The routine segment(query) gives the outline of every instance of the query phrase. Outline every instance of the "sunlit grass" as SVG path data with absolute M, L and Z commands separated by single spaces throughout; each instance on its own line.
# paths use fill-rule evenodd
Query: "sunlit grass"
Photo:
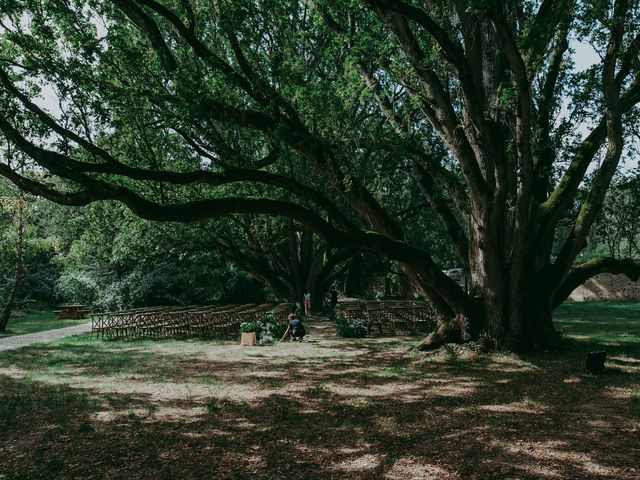
M 554 312 L 554 319 L 556 326 L 568 336 L 588 344 L 598 344 L 606 346 L 640 345 L 640 303 L 602 302 L 566 302 Z

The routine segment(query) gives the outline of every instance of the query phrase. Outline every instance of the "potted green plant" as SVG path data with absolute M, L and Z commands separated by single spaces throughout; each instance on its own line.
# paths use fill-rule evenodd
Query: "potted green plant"
M 241 337 L 241 346 L 251 346 L 256 345 L 257 341 L 257 335 L 259 327 L 255 321 L 245 322 L 240 325 Z

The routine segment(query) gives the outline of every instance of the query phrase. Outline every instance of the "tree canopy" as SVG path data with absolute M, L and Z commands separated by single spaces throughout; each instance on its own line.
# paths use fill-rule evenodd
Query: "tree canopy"
M 0 51 L 0 129 L 7 143 L 21 153 L 0 164 L 0 173 L 25 190 L 64 205 L 82 205 L 103 200 L 118 200 L 139 216 L 151 220 L 189 222 L 240 214 L 286 217 L 305 225 L 334 249 L 370 250 L 399 263 L 442 313 L 441 328 L 431 336 L 430 345 L 459 334 L 459 326 L 474 336 L 483 330 L 501 345 L 522 348 L 547 343 L 555 336 L 550 313 L 583 279 L 605 270 L 638 278 L 637 262 L 606 257 L 576 265 L 621 159 L 632 151 L 640 98 L 640 13 L 638 2 L 626 0 L 595 2 L 556 0 L 503 2 L 499 0 L 411 1 L 364 0 L 316 1 L 273 0 L 200 2 L 195 0 L 114 0 L 108 1 L 2 0 Z M 471 290 L 467 292 L 441 271 L 448 252 L 471 273 Z M 602 60 L 583 70 L 574 70 L 575 51 L 570 40 L 591 44 Z M 440 248 L 434 232 L 446 233 L 448 249 Z M 57 99 L 57 105 L 38 100 L 44 96 Z

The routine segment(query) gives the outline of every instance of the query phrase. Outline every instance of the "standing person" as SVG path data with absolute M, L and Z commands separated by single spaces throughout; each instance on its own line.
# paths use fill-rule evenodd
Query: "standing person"
M 309 290 L 307 290 L 303 297 L 305 314 L 307 316 L 311 315 L 311 294 Z
M 338 293 L 334 286 L 331 290 L 330 293 L 330 305 L 332 309 L 335 309 L 337 305 L 338 299 Z

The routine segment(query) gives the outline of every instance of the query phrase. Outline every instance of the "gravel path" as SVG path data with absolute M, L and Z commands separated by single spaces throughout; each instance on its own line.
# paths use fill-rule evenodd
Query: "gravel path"
M 12 336 L 0 339 L 0 351 L 15 349 L 38 343 L 46 342 L 69 336 L 77 335 L 91 331 L 91 322 L 63 328 L 44 331 L 28 334 Z

